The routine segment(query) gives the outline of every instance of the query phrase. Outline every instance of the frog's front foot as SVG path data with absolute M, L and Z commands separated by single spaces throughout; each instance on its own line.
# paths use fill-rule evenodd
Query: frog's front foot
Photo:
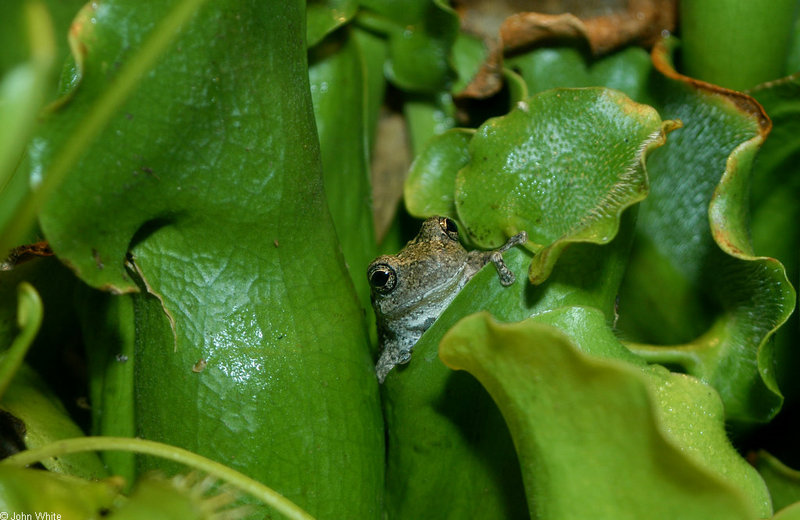
M 409 363 L 411 356 L 411 351 L 404 352 L 399 349 L 390 346 L 383 350 L 376 364 L 375 370 L 379 383 L 383 383 L 388 373 L 398 364 Z
M 495 251 L 492 252 L 490 256 L 490 260 L 495 266 L 498 272 L 501 284 L 504 286 L 509 286 L 513 284 L 515 280 L 515 275 L 506 265 L 501 254 L 513 247 L 525 243 L 528 239 L 526 231 L 523 231 L 511 237 L 505 244 Z

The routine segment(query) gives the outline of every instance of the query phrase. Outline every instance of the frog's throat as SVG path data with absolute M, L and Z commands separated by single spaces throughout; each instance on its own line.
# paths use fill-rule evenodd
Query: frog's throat
M 470 277 L 467 272 L 467 265 L 464 264 L 444 283 L 425 292 L 413 299 L 408 303 L 389 312 L 385 312 L 384 317 L 392 319 L 403 316 L 428 303 L 435 294 L 442 294 L 448 296 L 438 299 L 439 302 L 443 303 L 441 311 L 449 304 L 464 285 L 469 281 Z

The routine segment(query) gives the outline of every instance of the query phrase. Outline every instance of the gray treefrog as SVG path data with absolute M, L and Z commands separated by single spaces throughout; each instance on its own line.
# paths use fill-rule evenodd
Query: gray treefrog
M 508 286 L 514 283 L 515 277 L 503 262 L 502 253 L 515 246 L 527 242 L 527 233 L 523 231 L 513 236 L 499 249 L 491 251 L 466 251 L 459 241 L 457 226 L 453 220 L 445 217 L 432 217 L 425 220 L 418 235 L 397 254 L 379 256 L 368 266 L 367 275 L 371 290 L 372 304 L 376 313 L 379 338 L 383 350 L 376 365 L 376 376 L 381 384 L 390 370 L 396 365 L 409 362 L 414 345 L 455 297 L 464 285 L 487 263 L 491 262 L 496 266 L 502 285 Z

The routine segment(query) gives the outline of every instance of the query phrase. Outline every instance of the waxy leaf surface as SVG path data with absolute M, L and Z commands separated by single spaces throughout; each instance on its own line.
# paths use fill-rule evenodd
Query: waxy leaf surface
M 383 484 L 383 436 L 377 392 L 361 310 L 350 282 L 326 203 L 308 81 L 302 2 L 211 2 L 191 19 L 172 46 L 134 89 L 129 100 L 83 156 L 39 218 L 56 254 L 92 286 L 124 291 L 141 290 L 134 300 L 136 327 L 136 434 L 206 454 L 270 485 L 320 518 L 378 518 Z M 118 1 L 98 4 L 75 31 L 85 53 L 83 74 L 69 101 L 48 120 L 31 150 L 30 171 L 47 173 L 50 157 L 102 91 L 115 88 L 114 71 L 147 45 L 149 31 L 170 6 Z M 141 461 L 141 467 L 153 467 L 153 461 Z

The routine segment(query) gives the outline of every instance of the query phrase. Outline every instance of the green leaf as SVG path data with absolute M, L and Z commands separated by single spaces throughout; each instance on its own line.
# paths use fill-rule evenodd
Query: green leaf
M 482 39 L 472 35 L 459 31 L 453 44 L 452 53 L 452 58 L 453 66 L 457 74 L 457 80 L 451 88 L 452 92 L 457 93 L 465 89 L 472 80 L 478 73 L 481 66 L 488 57 L 488 50 Z
M 24 425 L 23 441 L 27 449 L 34 449 L 57 440 L 84 436 L 84 432 L 76 425 L 59 400 L 50 390 L 42 379 L 29 367 L 22 365 L 17 372 L 13 381 L 0 402 L 0 409 L 12 415 Z M 48 470 L 94 480 L 108 476 L 108 472 L 97 454 L 93 453 L 80 453 L 41 461 Z
M 526 83 L 531 94 L 559 87 L 581 87 L 602 86 L 619 90 L 637 102 L 651 104 L 650 95 L 647 90 L 648 78 L 652 69 L 647 52 L 638 47 L 629 47 L 598 59 L 593 59 L 587 49 L 581 46 L 586 42 L 580 41 L 571 46 L 553 47 L 542 47 L 510 57 L 505 62 L 505 66 L 519 73 Z
M 164 16 L 139 53 L 132 56 L 127 65 L 121 69 L 112 88 L 94 92 L 96 101 L 89 110 L 84 111 L 78 120 L 73 120 L 70 134 L 56 151 L 49 149 L 43 141 L 34 141 L 28 150 L 32 160 L 20 166 L 20 174 L 28 175 L 33 188 L 30 194 L 16 210 L 8 232 L 0 236 L 9 244 L 0 243 L 0 250 L 6 250 L 29 230 L 42 206 L 57 190 L 70 170 L 81 157 L 89 143 L 104 129 L 110 118 L 127 98 L 146 72 L 169 45 L 183 22 L 187 20 L 203 0 L 184 0 L 177 3 L 174 9 Z M 83 8 L 76 18 L 70 32 L 70 43 L 75 55 L 76 68 L 69 88 L 79 83 L 84 70 L 84 54 L 95 36 L 94 17 L 98 4 L 89 3 Z M 71 99 L 68 91 L 53 107 L 57 108 Z M 93 71 L 102 75 L 107 72 L 108 61 Z M 109 10 L 106 6 L 99 6 L 101 12 Z M 42 163 L 47 163 L 46 175 Z M 83 88 L 91 89 L 91 84 Z
M 420 218 L 438 215 L 455 216 L 456 212 L 454 198 L 456 177 L 459 170 L 468 164 L 470 160 L 468 144 L 476 131 L 469 129 L 455 128 L 429 139 L 425 147 L 417 156 L 412 164 L 404 185 L 404 199 L 408 212 L 413 216 Z
M 29 283 L 21 282 L 17 287 L 17 303 L 14 324 L 11 323 L 11 316 L 4 316 L 2 330 L 3 348 L 0 352 L 0 399 L 4 396 L 37 334 L 41 325 L 43 309 L 41 300 L 37 292 Z
M 780 510 L 795 503 L 800 502 L 800 472 L 793 470 L 765 451 L 760 451 L 755 461 L 755 466 L 764 480 L 770 492 L 774 509 Z
M 630 345 L 650 361 L 677 366 L 715 387 L 721 393 L 728 419 L 741 422 L 766 421 L 778 411 L 783 400 L 775 381 L 774 353 L 768 338 L 787 320 L 794 307 L 795 295 L 781 264 L 773 259 L 755 256 L 749 241 L 747 222 L 747 201 L 750 167 L 765 134 L 768 120 L 752 98 L 680 77 L 669 66 L 668 46 L 659 46 L 653 55 L 661 76 L 656 87 L 663 105 L 659 106 L 662 116 L 683 121 L 685 127 L 671 135 L 665 147 L 648 162 L 652 192 L 641 208 L 637 239 L 628 274 L 620 295 L 620 327 L 628 336 L 659 344 L 685 342 L 671 347 Z
M 88 481 L 80 478 L 33 469 L 2 466 L 0 470 L 0 511 L 30 514 L 32 519 L 35 512 L 46 512 L 59 513 L 64 519 L 77 518 L 96 518 L 108 510 L 119 495 L 119 490 L 112 481 Z
M 800 71 L 800 17 L 796 16 L 794 22 L 790 37 L 789 46 L 786 63 L 784 71 L 785 74 L 794 74 Z
M 25 174 L 15 174 L 15 169 L 34 130 L 37 114 L 44 102 L 50 86 L 56 50 L 51 19 L 42 1 L 14 2 L 6 8 L 0 31 L 3 36 L 3 58 L 0 64 L 0 152 L 0 256 L 5 257 L 9 249 L 25 239 L 32 221 L 18 222 L 17 209 L 24 204 L 29 195 L 29 184 Z M 19 41 L 25 41 L 26 47 L 22 48 Z
M 785 508 L 777 512 L 773 518 L 773 520 L 796 520 L 800 519 L 800 503 L 796 503 Z
M 386 2 L 379 0 L 360 0 L 361 5 L 368 10 L 361 12 L 358 19 L 363 26 L 380 33 L 386 34 L 389 42 L 389 51 L 386 73 L 389 80 L 404 90 L 425 93 L 435 93 L 445 89 L 451 80 L 452 71 L 449 61 L 451 50 L 457 36 L 459 23 L 457 13 L 443 0 L 404 0 L 396 2 Z
M 321 518 L 374 518 L 380 515 L 383 478 L 383 436 L 379 403 L 362 313 L 348 276 L 326 203 L 308 81 L 302 2 L 232 1 L 210 3 L 185 25 L 175 44 L 131 90 L 132 96 L 81 160 L 41 215 L 41 224 L 56 253 L 90 285 L 124 291 L 135 289 L 137 280 L 146 293 L 135 296 L 136 344 L 136 434 L 208 455 L 272 486 Z M 151 26 L 166 15 L 167 6 L 121 0 L 99 4 L 94 24 L 85 28 L 86 55 L 84 75 L 70 102 L 48 120 L 32 162 L 48 172 L 50 150 L 58 150 L 100 96 L 121 81 L 109 64 L 122 63 L 147 46 Z M 139 468 L 153 467 L 156 463 L 144 458 Z
M 546 280 L 562 251 L 572 242 L 607 243 L 616 235 L 621 211 L 645 198 L 648 189 L 644 163 L 650 150 L 663 144 L 666 133 L 675 126 L 672 122 L 662 122 L 653 108 L 637 104 L 615 90 L 591 89 L 553 90 L 531 97 L 506 116 L 490 120 L 480 127 L 470 143 L 469 152 L 473 160 L 457 174 L 455 200 L 458 216 L 471 240 L 483 248 L 496 247 L 521 230 L 529 232 L 529 246 L 537 253 L 530 267 L 529 278 L 536 285 Z
M 435 96 L 415 95 L 409 96 L 403 107 L 407 123 L 412 151 L 415 157 L 426 147 L 428 142 L 435 136 L 443 133 L 455 126 L 456 107 L 452 98 L 447 92 Z
M 793 0 L 768 1 L 760 0 L 697 0 L 692 2 L 685 2 L 680 5 L 681 35 L 683 42 L 681 61 L 687 75 L 732 89 L 742 90 L 783 76 L 797 9 L 797 2 Z
M 366 134 L 368 142 L 366 147 L 368 151 L 372 151 L 374 144 L 377 125 L 380 114 L 386 88 L 386 81 L 383 70 L 383 65 L 385 61 L 387 52 L 387 44 L 385 40 L 367 31 L 361 29 L 354 25 L 351 29 L 353 38 L 357 41 L 363 63 L 365 92 L 364 107 L 366 126 Z
M 313 50 L 310 57 L 309 76 L 317 130 L 319 136 L 326 197 L 348 269 L 364 308 L 370 310 L 369 289 L 364 268 L 376 255 L 377 248 L 372 217 L 367 140 L 366 96 L 366 72 L 360 47 L 350 32 L 344 32 L 340 38 L 327 41 Z
M 589 333 L 606 328 L 602 316 L 595 312 L 564 308 L 562 316 L 543 316 L 542 321 L 565 321 L 572 329 L 583 320 L 589 342 L 578 346 L 554 326 L 533 319 L 513 324 L 496 323 L 487 312 L 463 319 L 442 341 L 439 355 L 451 367 L 470 371 L 486 388 L 500 408 L 510 428 L 520 458 L 529 504 L 535 518 L 721 518 L 764 518 L 772 512 L 763 481 L 729 445 L 724 430 L 722 407 L 715 393 L 695 380 L 660 369 L 649 371 L 612 358 L 625 355 L 614 351 L 625 350 L 610 332 L 599 335 Z M 678 413 L 669 406 L 681 407 Z
M 771 118 L 772 128 L 753 164 L 750 225 L 754 251 L 762 255 L 776 258 L 785 266 L 788 279 L 796 283 L 800 280 L 800 229 L 796 224 L 800 216 L 800 205 L 795 201 L 800 200 L 800 178 L 797 174 L 798 157 L 800 153 L 800 102 L 800 75 L 796 74 L 784 79 L 768 83 L 750 91 Z M 791 320 L 776 332 L 774 339 L 778 383 L 788 396 L 795 395 L 800 387 L 800 382 L 794 375 L 793 367 L 797 365 L 798 353 L 795 347 L 799 324 L 797 320 Z
M 781 80 L 763 85 L 749 92 L 764 108 L 771 120 L 772 127 L 753 164 L 751 203 L 752 210 L 751 223 L 754 251 L 779 259 L 787 269 L 790 280 L 797 280 L 797 266 L 798 252 L 796 246 L 800 241 L 800 232 L 795 224 L 800 215 L 800 208 L 795 202 L 800 194 L 800 179 L 797 175 L 797 158 L 800 152 L 800 73 Z
M 137 434 L 134 413 L 135 392 L 135 337 L 134 304 L 132 295 L 111 295 L 80 285 L 77 290 L 76 307 L 81 324 L 81 331 L 86 350 L 87 364 L 89 375 L 89 400 L 92 405 L 92 435 L 133 437 Z M 113 474 L 121 476 L 129 483 L 135 479 L 135 462 L 133 453 L 121 452 L 105 452 L 100 455 Z
M 317 44 L 327 35 L 351 20 L 357 11 L 357 0 L 308 0 L 306 7 L 306 17 L 307 45 L 311 47 Z

